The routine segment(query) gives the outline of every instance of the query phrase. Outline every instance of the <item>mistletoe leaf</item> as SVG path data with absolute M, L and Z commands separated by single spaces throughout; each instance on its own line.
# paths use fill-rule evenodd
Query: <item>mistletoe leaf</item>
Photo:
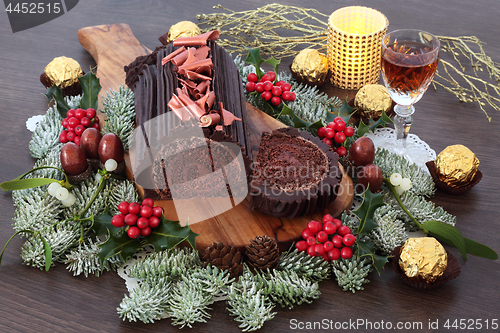
M 187 224 L 185 227 L 180 226 L 179 221 L 171 221 L 162 216 L 160 225 L 152 231 L 152 232 L 147 238 L 147 243 L 152 245 L 155 249 L 155 251 L 161 251 L 172 248 L 184 241 L 187 240 L 194 249 L 195 239 L 198 235 L 191 230 Z
M 66 118 L 66 113 L 70 108 L 70 107 L 66 102 L 63 96 L 62 89 L 61 89 L 54 84 L 52 87 L 48 88 L 46 93 L 45 94 L 49 100 L 49 104 L 53 99 L 56 103 L 56 106 L 58 111 L 62 118 Z
M 260 55 L 260 49 L 258 48 L 251 48 L 249 49 L 248 50 L 248 54 L 245 60 L 248 63 L 254 65 L 256 71 L 256 75 L 257 75 L 259 80 L 261 79 L 264 74 L 261 69 L 260 66 L 262 62 L 264 62 Z
M 378 255 L 375 253 L 374 244 L 373 242 L 365 241 L 356 241 L 358 248 L 359 257 L 367 256 L 371 257 L 374 266 L 379 274 L 380 275 L 382 270 L 384 266 L 388 261 L 388 260 L 387 256 L 382 256 Z
M 371 122 L 367 125 L 361 120 L 360 120 L 357 132 L 357 135 L 361 137 L 369 131 L 373 131 L 378 127 L 384 127 L 388 123 L 393 123 L 393 121 L 389 118 L 385 112 L 386 111 L 383 111 L 381 117 L 376 121 Z
M 59 180 L 48 178 L 28 178 L 26 179 L 17 179 L 0 183 L 0 187 L 4 191 L 14 190 L 18 190 L 36 187 L 41 186 L 55 182 L 59 182 Z
M 79 81 L 82 88 L 83 93 L 82 97 L 80 101 L 80 108 L 85 109 L 91 108 L 96 109 L 98 108 L 98 101 L 99 93 L 101 89 L 100 81 L 91 70 L 84 75 L 78 78 Z
M 352 115 L 355 111 L 355 109 L 349 106 L 347 100 L 347 98 L 340 107 L 336 107 L 332 105 L 330 107 L 332 111 L 333 112 L 327 112 L 326 121 L 327 123 L 332 122 L 333 122 L 336 117 L 340 116 L 347 123 Z
M 377 193 L 373 193 L 372 194 L 368 187 L 362 195 L 363 201 L 361 205 L 354 213 L 359 218 L 360 222 L 358 229 L 358 235 L 367 235 L 372 230 L 378 226 L 373 217 L 375 210 L 381 206 L 385 205 L 383 200 L 385 195 Z
M 460 252 L 463 258 L 467 260 L 467 249 L 464 238 L 461 234 L 459 230 L 453 226 L 439 221 L 432 220 L 426 222 L 422 224 L 422 229 L 427 231 L 429 235 L 437 238 L 442 240 L 448 244 L 456 247 Z
M 50 245 L 48 243 L 43 236 L 39 234 L 38 236 L 39 236 L 44 246 L 45 258 L 45 270 L 48 271 L 49 271 L 52 261 L 52 253 Z
M 498 258 L 498 254 L 492 249 L 487 246 L 477 242 L 468 238 L 464 237 L 467 253 L 477 256 L 492 260 L 497 260 Z

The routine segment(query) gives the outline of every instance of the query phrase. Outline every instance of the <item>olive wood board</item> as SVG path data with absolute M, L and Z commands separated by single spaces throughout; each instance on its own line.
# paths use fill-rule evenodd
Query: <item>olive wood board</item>
M 198 249 L 203 249 L 214 242 L 222 242 L 234 245 L 241 248 L 249 244 L 250 240 L 260 235 L 268 235 L 276 239 L 282 249 L 288 247 L 290 243 L 299 239 L 302 231 L 311 219 L 321 220 L 322 215 L 329 213 L 336 217 L 346 209 L 351 207 L 353 200 L 353 184 L 351 178 L 344 173 L 338 198 L 324 210 L 308 216 L 293 218 L 278 218 L 255 211 L 250 210 L 248 197 L 235 207 L 223 213 L 206 220 L 190 225 L 191 229 L 199 235 L 196 239 L 196 245 Z M 116 90 L 125 82 L 125 74 L 123 67 L 129 64 L 138 56 L 152 52 L 135 38 L 129 26 L 125 24 L 111 24 L 81 28 L 78 32 L 79 42 L 93 57 L 97 64 L 97 73 L 102 87 L 101 96 L 110 89 Z M 269 131 L 286 126 L 248 103 L 246 107 L 247 117 L 247 127 L 250 135 L 252 149 L 256 157 L 262 131 Z M 165 218 L 172 220 L 177 220 L 177 215 L 172 201 L 155 201 L 155 205 L 165 208 Z M 133 179 L 130 168 L 126 167 L 129 179 Z M 127 155 L 127 166 L 130 166 L 130 160 Z M 139 193 L 144 193 L 139 186 Z M 179 223 L 185 224 L 186 220 Z

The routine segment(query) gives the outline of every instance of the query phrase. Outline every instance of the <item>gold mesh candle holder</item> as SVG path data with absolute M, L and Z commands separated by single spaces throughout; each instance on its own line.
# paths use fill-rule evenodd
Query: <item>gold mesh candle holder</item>
M 351 6 L 339 9 L 332 13 L 328 21 L 327 57 L 330 71 L 332 72 L 331 81 L 334 85 L 344 89 L 349 89 L 353 90 L 358 89 L 367 84 L 375 84 L 379 82 L 380 70 L 381 41 L 387 30 L 388 24 L 387 18 L 380 12 L 371 8 L 359 6 Z

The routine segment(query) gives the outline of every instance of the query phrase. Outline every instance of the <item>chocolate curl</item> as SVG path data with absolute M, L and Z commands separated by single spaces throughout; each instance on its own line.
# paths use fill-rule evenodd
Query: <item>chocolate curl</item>
M 201 125 L 203 127 L 207 127 L 216 125 L 220 120 L 220 115 L 213 113 L 202 116 L 200 119 Z
M 173 58 L 181 53 L 186 50 L 185 47 L 180 47 L 182 48 L 179 48 L 163 58 L 162 61 L 162 65 L 164 65 L 166 64 L 173 59 Z
M 167 104 L 169 107 L 174 113 L 181 121 L 185 122 L 191 119 L 192 117 L 191 113 L 188 110 L 184 105 L 180 99 L 174 94 L 171 99 Z
M 182 66 L 193 63 L 199 61 L 199 59 L 197 59 L 195 55 L 196 49 L 192 47 L 188 49 L 188 56 L 186 60 L 184 62 Z
M 201 108 L 192 100 L 190 98 L 187 94 L 184 94 L 184 93 L 181 89 L 177 88 L 178 97 L 188 110 L 196 119 L 200 119 L 205 113 L 205 111 Z
M 198 99 L 202 97 L 210 86 L 210 81 L 203 81 L 194 88 L 194 90 L 195 98 Z
M 176 39 L 173 43 L 173 47 L 180 46 L 202 46 L 206 45 L 207 41 L 210 40 L 215 40 L 219 37 L 220 33 L 219 31 L 215 30 L 213 30 L 194 37 L 181 37 Z
M 189 79 L 192 80 L 197 81 L 195 80 L 202 81 L 207 80 L 212 81 L 212 78 L 195 72 L 189 70 L 185 70 L 183 69 L 178 71 L 179 74 L 183 75 Z
M 188 56 L 188 50 L 186 49 L 184 49 L 184 51 L 175 56 L 172 60 L 171 60 L 173 64 L 177 66 L 181 66 L 186 60 Z
M 215 101 L 215 93 L 213 91 L 209 91 L 208 94 L 208 98 L 206 102 L 208 109 L 211 109 Z
M 208 46 L 204 45 L 206 46 L 202 46 L 197 49 L 196 48 L 195 57 L 199 60 L 205 59 L 207 58 L 209 54 L 211 49 Z
M 232 124 L 235 121 L 241 121 L 241 119 L 235 116 L 234 115 L 234 114 L 228 111 L 223 108 L 223 103 L 221 102 L 219 102 L 219 108 L 221 112 L 223 122 L 224 126 L 228 126 Z
M 200 98 L 197 98 L 197 100 L 195 102 L 200 108 L 205 110 L 206 111 L 210 109 L 206 107 L 207 101 L 209 97 L 209 93 L 207 90 L 207 93 Z M 209 81 L 204 81 L 207 82 Z
M 212 75 L 211 67 L 209 66 L 202 66 L 195 70 L 197 71 L 194 72 L 201 74 L 209 76 L 213 76 Z
M 197 73 L 197 69 L 201 67 L 205 67 L 207 66 L 212 69 L 213 65 L 212 61 L 209 57 L 208 59 L 204 59 L 196 61 L 192 63 L 186 63 L 186 62 L 181 66 L 179 66 L 179 71 L 181 70 L 185 70 L 196 71 Z

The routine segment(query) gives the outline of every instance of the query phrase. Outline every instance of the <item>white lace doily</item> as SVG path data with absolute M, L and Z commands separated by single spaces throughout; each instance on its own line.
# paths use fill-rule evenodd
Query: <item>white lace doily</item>
M 148 245 L 144 247 L 140 250 L 136 252 L 134 256 L 126 261 L 126 264 L 121 267 L 117 269 L 117 273 L 120 277 L 124 279 L 126 284 L 127 289 L 129 292 L 137 286 L 139 280 L 136 278 L 129 277 L 129 268 L 133 266 L 138 262 L 145 258 L 154 252 L 154 248 Z
M 39 123 L 44 119 L 44 115 L 37 115 L 29 118 L 26 122 L 26 126 L 29 131 L 34 132 Z
M 436 152 L 424 141 L 414 134 L 409 134 L 407 138 L 407 145 L 409 148 L 410 152 L 409 156 L 404 156 L 409 162 L 417 164 L 420 168 L 428 172 L 428 170 L 425 163 L 436 158 Z M 384 148 L 391 151 L 395 144 L 395 129 L 386 127 L 384 128 L 377 128 L 374 132 L 370 132 L 364 135 L 372 139 L 376 148 Z

